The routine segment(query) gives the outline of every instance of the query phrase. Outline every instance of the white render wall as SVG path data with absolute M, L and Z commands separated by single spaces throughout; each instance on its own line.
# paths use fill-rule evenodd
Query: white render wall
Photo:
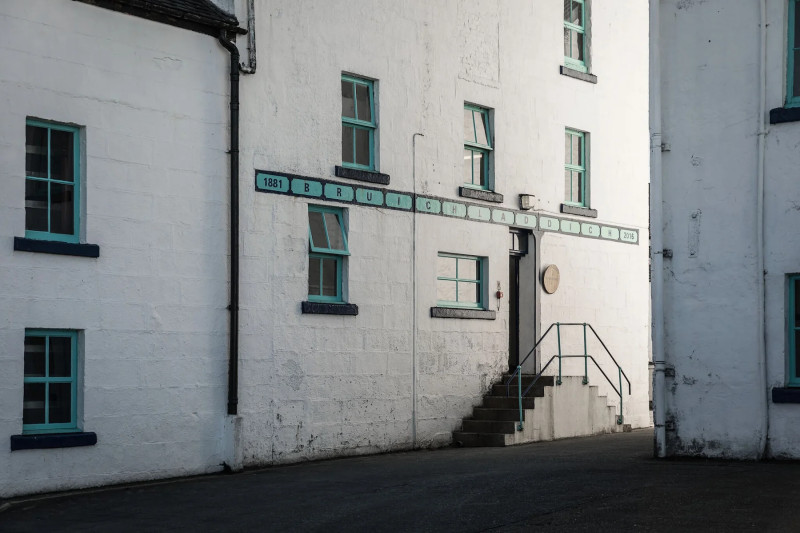
M 19 494 L 216 471 L 222 467 L 221 435 L 226 397 L 227 349 L 227 303 L 228 123 L 227 104 L 229 56 L 214 38 L 76 2 L 24 1 L 2 2 L 0 10 L 0 298 L 0 498 Z M 25 117 L 81 125 L 83 140 L 83 241 L 100 245 L 99 259 L 13 251 L 13 237 L 25 235 Z M 24 328 L 80 329 L 81 335 L 79 397 L 79 427 L 97 434 L 96 446 L 60 449 L 9 451 L 9 436 L 22 433 Z
M 555 321 L 591 321 L 633 381 L 633 396 L 624 398 L 626 422 L 641 427 L 649 425 L 647 369 L 649 326 L 647 246 L 649 156 L 647 126 L 647 3 L 596 2 L 592 14 L 592 71 L 600 78 L 597 86 L 558 74 L 563 60 L 563 5 L 555 3 L 485 0 L 477 2 L 364 2 L 337 0 L 328 2 L 256 1 L 259 72 L 242 80 L 242 349 L 240 401 L 243 429 L 241 445 L 245 466 L 412 447 L 413 357 L 417 357 L 417 446 L 444 445 L 488 387 L 507 369 L 508 299 L 501 300 L 496 320 L 433 319 L 429 311 L 436 303 L 434 262 L 439 251 L 488 257 L 488 307 L 497 310 L 496 283 L 508 294 L 508 228 L 417 214 L 415 240 L 413 215 L 392 210 L 345 205 L 349 228 L 348 301 L 359 305 L 359 316 L 303 315 L 299 303 L 307 298 L 308 239 L 307 205 L 324 202 L 253 191 L 255 169 L 333 180 L 362 187 L 363 183 L 334 178 L 334 166 L 341 161 L 340 75 L 344 72 L 376 80 L 378 169 L 391 176 L 390 189 L 456 199 L 461 182 L 464 102 L 493 108 L 495 190 L 506 197 L 502 207 L 518 209 L 518 194 L 535 194 L 541 214 L 558 213 L 563 197 L 563 143 L 565 126 L 591 133 L 591 206 L 600 212 L 596 221 L 640 229 L 638 246 L 548 233 L 541 238 L 541 265 L 558 264 L 563 279 L 555 295 L 540 293 L 542 326 Z M 423 133 L 416 141 L 416 187 L 413 180 L 412 134 Z M 417 294 L 415 335 L 413 310 L 413 291 Z M 416 243 L 416 279 L 411 268 Z M 607 393 L 596 374 L 590 379 Z
M 797 182 L 797 147 L 800 142 L 800 126 L 796 123 L 767 125 L 765 160 L 765 231 L 767 390 L 761 386 L 759 368 L 757 233 L 756 188 L 758 163 L 759 99 L 759 2 L 719 0 L 696 2 L 661 0 L 661 40 L 663 140 L 671 149 L 663 153 L 664 247 L 673 250 L 673 258 L 664 260 L 664 302 L 667 363 L 675 367 L 675 378 L 667 378 L 668 454 L 744 458 L 769 456 L 800 458 L 800 428 L 796 427 L 797 405 L 769 403 L 768 446 L 763 448 L 764 403 L 773 387 L 783 387 L 787 382 L 785 295 L 787 274 L 800 272 L 800 238 L 795 230 L 800 222 Z M 767 0 L 766 110 L 782 107 L 785 97 L 787 1 Z

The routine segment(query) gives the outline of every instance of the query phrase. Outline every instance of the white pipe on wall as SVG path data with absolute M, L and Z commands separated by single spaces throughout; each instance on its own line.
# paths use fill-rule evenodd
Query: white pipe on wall
M 758 451 L 759 458 L 763 458 L 767 453 L 769 430 L 769 405 L 767 375 L 767 353 L 765 327 L 766 312 L 765 283 L 764 204 L 765 146 L 765 138 L 767 133 L 766 116 L 766 91 L 767 87 L 766 52 L 766 34 L 767 30 L 766 9 L 766 0 L 760 0 L 760 48 L 759 53 L 760 72 L 759 103 L 758 112 L 759 128 L 757 138 L 758 145 L 757 194 L 757 250 L 758 310 L 759 374 L 761 390 L 762 412 L 760 440 Z
M 654 403 L 655 455 L 662 458 L 666 456 L 666 394 L 665 375 L 666 365 L 664 347 L 663 274 L 663 226 L 662 203 L 662 158 L 661 103 L 660 38 L 660 0 L 650 0 L 650 122 L 651 140 L 650 144 L 651 160 L 650 208 L 651 252 L 652 273 L 651 284 L 652 324 L 652 342 L 654 369 L 653 399 Z

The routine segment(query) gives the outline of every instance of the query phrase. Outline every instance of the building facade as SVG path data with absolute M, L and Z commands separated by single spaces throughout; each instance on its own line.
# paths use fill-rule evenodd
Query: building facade
M 252 18 L 251 33 L 237 39 L 243 70 L 237 83 L 228 75 L 231 58 L 216 36 L 237 33 L 238 22 L 203 0 L 184 0 L 158 12 L 159 3 L 79 1 L 9 3 L 0 8 L 4 39 L 0 144 L 0 243 L 0 331 L 4 372 L 0 374 L 0 435 L 12 444 L 0 453 L 0 497 L 344 455 L 447 445 L 485 393 L 523 360 L 526 373 L 539 371 L 559 349 L 554 327 L 531 359 L 525 356 L 552 323 L 590 323 L 631 381 L 630 394 L 599 342 L 590 336 L 585 347 L 612 379 L 589 367 L 587 381 L 634 427 L 648 427 L 649 313 L 648 269 L 647 6 L 573 0 L 569 5 L 500 0 L 390 3 L 277 1 L 229 2 L 241 22 Z M 563 353 L 585 354 L 582 326 L 561 328 Z M 584 376 L 584 359 L 564 360 L 563 376 Z M 234 171 L 240 191 L 232 203 L 227 176 Z M 240 96 L 238 129 L 232 120 L 234 91 Z M 230 241 L 232 210 L 240 229 Z
M 654 312 L 664 316 L 655 323 L 654 359 L 664 362 L 657 375 L 655 395 L 660 454 L 743 458 L 800 457 L 796 419 L 798 322 L 797 306 L 800 254 L 792 228 L 798 224 L 798 198 L 795 171 L 800 130 L 798 126 L 797 36 L 798 10 L 797 1 L 771 0 L 747 2 L 695 1 L 654 1 L 654 70 L 661 78 L 653 81 L 653 200 L 654 288 L 663 287 L 654 293 Z

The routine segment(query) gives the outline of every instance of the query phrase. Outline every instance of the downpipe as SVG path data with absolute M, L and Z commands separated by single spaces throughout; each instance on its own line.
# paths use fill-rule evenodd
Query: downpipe
M 759 57 L 760 69 L 760 88 L 758 115 L 759 126 L 758 135 L 757 204 L 757 254 L 758 306 L 759 318 L 758 322 L 759 360 L 759 367 L 762 407 L 762 414 L 761 433 L 758 450 L 758 459 L 764 458 L 768 455 L 770 403 L 768 385 L 766 321 L 765 251 L 764 218 L 765 214 L 764 199 L 765 158 L 765 140 L 767 134 L 766 115 L 766 90 L 767 86 L 766 55 L 766 35 L 767 29 L 766 0 L 760 0 L 760 53 Z

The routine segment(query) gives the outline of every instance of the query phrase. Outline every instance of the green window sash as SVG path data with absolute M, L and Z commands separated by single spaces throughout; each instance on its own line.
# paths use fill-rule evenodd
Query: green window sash
M 377 126 L 375 115 L 374 94 L 374 82 L 342 74 L 341 80 L 342 94 L 342 166 L 366 170 L 375 170 L 375 133 Z
M 437 257 L 437 305 L 443 307 L 485 309 L 483 294 L 485 271 L 484 264 L 485 259 L 479 257 L 445 253 L 440 252 Z
M 23 419 L 23 433 L 40 433 L 77 431 L 77 331 L 29 329 L 25 333 Z M 64 349 L 69 350 L 66 355 Z
M 786 107 L 800 107 L 800 27 L 800 9 L 798 9 L 798 0 L 789 0 L 788 9 L 788 19 L 787 44 L 788 48 L 787 57 L 787 74 Z
M 584 133 L 575 130 L 565 129 L 565 204 L 583 207 L 588 207 L 587 198 L 587 182 L 586 177 L 587 173 L 586 154 L 586 149 L 585 145 L 586 137 Z
M 344 258 L 350 254 L 348 244 L 342 209 L 338 208 L 308 205 L 309 227 L 308 231 L 310 252 L 309 257 L 308 301 L 329 302 L 343 302 L 343 296 L 342 286 Z
M 800 363 L 798 360 L 800 345 L 800 275 L 793 275 L 788 277 L 787 282 L 787 313 L 788 361 L 789 372 L 787 382 L 788 386 L 800 386 Z
M 493 145 L 489 119 L 489 110 L 484 108 L 470 105 L 464 105 L 464 182 L 467 187 L 490 190 L 490 161 Z

